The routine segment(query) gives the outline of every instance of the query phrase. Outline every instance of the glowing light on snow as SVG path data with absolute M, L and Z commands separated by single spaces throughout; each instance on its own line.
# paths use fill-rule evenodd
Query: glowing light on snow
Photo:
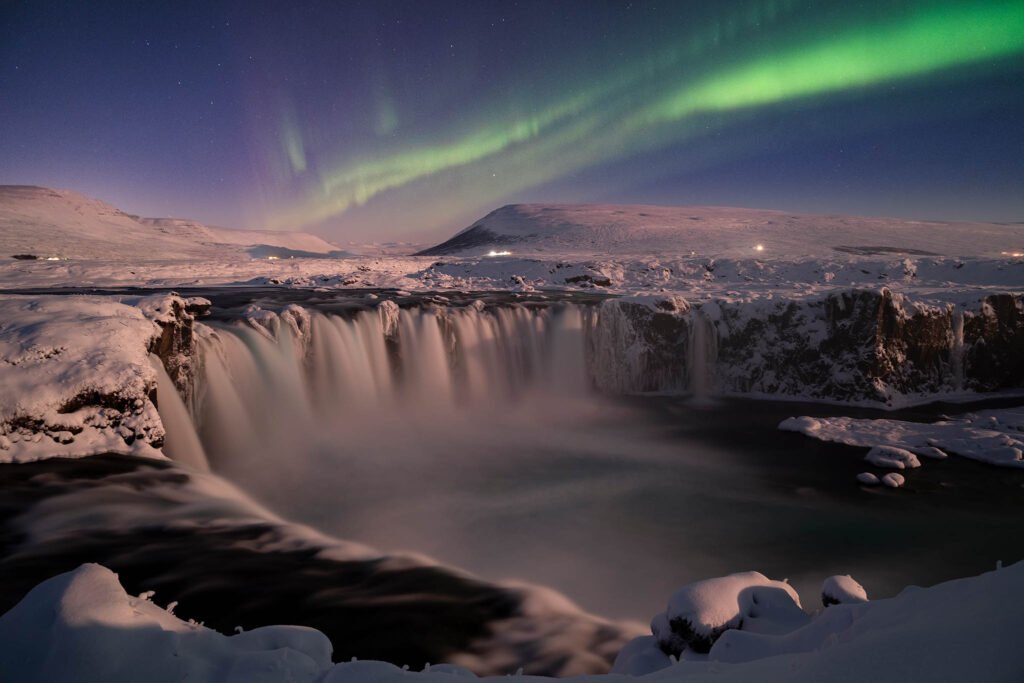
M 490 250 L 487 255 L 488 257 L 509 256 L 511 255 L 511 251 L 506 250 L 500 251 Z

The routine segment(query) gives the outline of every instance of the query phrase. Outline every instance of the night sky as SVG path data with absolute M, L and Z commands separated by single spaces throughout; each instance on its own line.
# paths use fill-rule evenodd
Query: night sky
M 1024 1 L 796 0 L 663 1 L 537 0 L 270 2 L 62 2 L 0 0 L 0 183 L 39 184 L 79 190 L 138 214 L 183 216 L 227 226 L 311 230 L 339 241 L 443 237 L 499 205 L 515 201 L 707 204 L 944 219 L 1024 221 Z

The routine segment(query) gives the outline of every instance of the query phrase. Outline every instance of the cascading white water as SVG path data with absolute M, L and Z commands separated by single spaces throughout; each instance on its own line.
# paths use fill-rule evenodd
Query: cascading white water
M 209 471 L 209 466 L 202 445 L 194 427 L 192 419 L 179 394 L 177 388 L 167 373 L 161 360 L 156 356 L 151 354 L 149 360 L 156 373 L 158 382 L 157 391 L 158 410 L 165 429 L 165 435 L 163 449 L 166 455 L 176 461 L 202 471 Z
M 695 308 L 690 316 L 689 353 L 688 363 L 689 381 L 689 388 L 692 398 L 697 401 L 707 401 L 715 391 L 715 364 L 717 359 L 718 343 L 717 330 L 712 320 L 700 308 Z
M 201 375 L 196 379 L 195 419 L 213 470 L 283 516 L 331 534 L 388 551 L 411 550 L 491 578 L 515 576 L 566 590 L 598 607 L 621 577 L 615 562 L 600 555 L 615 544 L 628 556 L 633 543 L 647 543 L 617 530 L 614 512 L 641 491 L 664 482 L 662 466 L 679 459 L 678 448 L 663 441 L 664 433 L 627 404 L 602 401 L 594 386 L 593 349 L 597 327 L 603 324 L 599 307 L 572 305 L 428 308 L 400 310 L 384 301 L 378 308 L 342 318 L 289 307 L 277 314 L 255 313 L 245 322 L 211 324 L 199 333 Z
M 226 324 L 201 342 L 204 372 L 194 420 L 216 469 L 259 468 L 261 459 L 278 459 L 303 440 L 306 452 L 325 453 L 370 425 L 386 430 L 388 421 L 410 429 L 418 421 L 437 423 L 455 411 L 502 404 L 532 395 L 583 395 L 588 387 L 585 352 L 583 315 L 578 307 L 570 305 L 538 309 L 510 306 L 487 309 L 477 306 L 439 310 L 420 309 L 363 311 L 350 318 L 290 309 L 259 324 Z M 362 442 L 372 449 L 373 440 Z

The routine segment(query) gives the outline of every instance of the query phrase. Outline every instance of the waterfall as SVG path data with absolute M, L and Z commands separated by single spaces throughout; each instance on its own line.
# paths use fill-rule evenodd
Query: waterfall
M 389 423 L 406 427 L 417 420 L 437 423 L 455 412 L 483 406 L 496 407 L 540 395 L 586 395 L 589 385 L 585 354 L 585 323 L 579 307 L 568 305 L 538 307 L 473 305 L 448 309 L 433 308 L 366 310 L 349 317 L 305 311 L 263 315 L 257 321 L 213 324 L 215 332 L 200 339 L 203 371 L 194 417 L 203 442 L 216 468 L 253 468 L 294 449 L 300 440 L 306 453 L 324 451 L 371 424 L 386 430 Z
M 689 388 L 692 398 L 696 401 L 707 401 L 716 389 L 715 380 L 715 364 L 717 359 L 718 343 L 717 330 L 713 322 L 703 310 L 695 307 L 690 316 L 688 358 Z
M 158 411 L 165 430 L 163 452 L 170 458 L 201 471 L 209 471 L 209 466 L 202 445 L 194 427 L 192 419 L 173 382 L 167 373 L 161 360 L 157 356 L 150 354 L 150 363 L 156 372 L 158 381 L 157 392 Z

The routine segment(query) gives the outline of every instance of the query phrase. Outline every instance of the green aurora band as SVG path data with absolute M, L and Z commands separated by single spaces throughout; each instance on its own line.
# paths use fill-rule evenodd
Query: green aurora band
M 474 200 L 480 207 L 572 172 L 685 140 L 701 133 L 686 125 L 697 119 L 812 99 L 1004 59 L 1024 52 L 1024 3 L 1018 0 L 990 2 L 930 3 L 885 20 L 844 27 L 830 35 L 815 36 L 768 54 L 755 54 L 680 81 L 677 75 L 720 39 L 721 26 L 714 27 L 715 35 L 698 34 L 633 68 L 602 77 L 599 84 L 548 106 L 532 116 L 505 123 L 493 123 L 437 143 L 375 159 L 346 164 L 318 174 L 316 187 L 306 190 L 301 200 L 269 217 L 268 227 L 292 229 L 319 223 L 363 205 L 379 195 L 453 172 L 473 187 Z M 306 170 L 296 123 L 289 119 L 281 134 L 294 175 Z M 749 30 L 778 14 L 778 3 L 770 2 L 765 11 L 748 11 L 743 28 Z M 485 183 L 481 178 L 500 174 L 502 183 Z M 727 34 L 739 31 L 727 23 Z

